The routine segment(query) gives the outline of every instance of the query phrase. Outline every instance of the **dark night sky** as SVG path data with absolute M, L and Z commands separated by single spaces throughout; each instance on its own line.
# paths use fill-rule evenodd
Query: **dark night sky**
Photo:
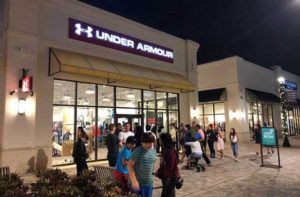
M 238 55 L 247 60 L 266 67 L 275 65 L 279 65 L 289 71 L 300 75 L 300 0 L 82 0 L 103 9 L 179 37 L 186 39 L 190 39 L 200 43 L 200 49 L 198 52 L 198 63 L 203 63 L 224 58 L 233 55 Z

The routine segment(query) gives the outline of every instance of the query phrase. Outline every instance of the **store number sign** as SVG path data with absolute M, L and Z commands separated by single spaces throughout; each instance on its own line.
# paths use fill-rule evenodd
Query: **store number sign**
M 70 18 L 69 19 L 69 38 L 86 42 L 93 44 L 99 45 L 134 54 L 154 59 L 167 62 L 169 63 L 173 63 L 173 50 L 162 46 L 132 37 L 100 27 Z

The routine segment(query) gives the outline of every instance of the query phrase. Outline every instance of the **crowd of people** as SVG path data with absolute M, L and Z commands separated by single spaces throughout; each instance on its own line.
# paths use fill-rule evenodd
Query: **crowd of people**
M 211 158 L 217 157 L 215 150 L 215 144 L 217 144 L 217 150 L 221 159 L 224 157 L 224 145 L 225 131 L 220 127 L 215 127 L 211 125 L 205 130 L 193 121 L 191 125 L 187 124 L 178 129 L 175 125 L 170 125 L 169 131 L 166 131 L 163 126 L 157 127 L 152 125 L 146 125 L 145 128 L 136 123 L 133 127 L 128 123 L 115 125 L 110 123 L 109 128 L 109 133 L 106 137 L 107 155 L 109 166 L 114 168 L 114 177 L 121 187 L 123 191 L 129 191 L 140 194 L 143 197 L 151 197 L 153 189 L 153 180 L 155 176 L 162 180 L 162 197 L 171 197 L 175 196 L 175 188 L 180 176 L 180 174 L 178 166 L 180 162 L 183 163 L 186 157 L 186 169 L 190 169 L 190 162 L 196 159 L 197 161 L 203 158 L 207 165 L 211 165 Z M 77 175 L 79 176 L 83 170 L 87 169 L 86 159 L 87 155 L 83 141 L 88 139 L 82 127 L 79 127 L 77 133 L 77 140 L 74 146 L 73 156 L 77 167 Z M 229 137 L 235 160 L 238 161 L 238 135 L 233 127 L 230 131 Z M 154 168 L 154 164 L 157 158 L 160 158 L 159 167 L 156 171 Z M 206 145 L 208 144 L 210 154 L 210 159 L 207 155 Z

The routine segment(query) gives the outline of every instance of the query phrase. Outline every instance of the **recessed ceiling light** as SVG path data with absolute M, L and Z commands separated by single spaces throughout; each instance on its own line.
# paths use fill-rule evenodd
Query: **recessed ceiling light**
M 87 94 L 94 94 L 95 92 L 94 88 L 90 87 L 88 87 L 85 92 Z

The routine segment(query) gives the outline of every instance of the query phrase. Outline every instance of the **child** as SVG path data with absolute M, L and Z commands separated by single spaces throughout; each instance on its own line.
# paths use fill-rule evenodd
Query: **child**
M 126 140 L 126 146 L 124 146 L 122 150 L 119 152 L 115 169 L 114 173 L 116 181 L 121 185 L 121 187 L 124 191 L 128 191 L 128 167 L 127 169 L 129 159 L 131 158 L 131 152 L 135 146 L 136 144 L 136 139 L 133 137 L 135 136 L 129 136 Z

